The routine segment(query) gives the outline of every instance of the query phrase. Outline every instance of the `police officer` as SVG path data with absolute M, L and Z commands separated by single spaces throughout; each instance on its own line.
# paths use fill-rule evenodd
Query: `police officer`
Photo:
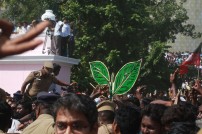
M 35 103 L 36 105 L 35 114 L 36 112 L 36 117 L 37 119 L 23 130 L 22 133 L 23 134 L 54 134 L 54 130 L 53 126 L 54 120 L 52 114 L 52 106 L 53 104 L 60 96 L 53 93 L 43 92 L 41 92 L 37 94 L 37 99 Z
M 98 130 L 98 134 L 113 134 L 112 126 L 114 119 L 115 115 L 114 110 L 115 112 L 115 107 L 116 105 L 112 102 L 108 100 L 107 100 L 100 102 L 97 106 L 98 114 L 98 118 L 100 126 Z
M 42 91 L 48 92 L 48 90 L 51 84 L 53 83 L 57 84 L 61 86 L 71 86 L 71 84 L 68 84 L 61 81 L 56 78 L 52 73 L 53 69 L 53 65 L 52 62 L 45 62 L 43 67 L 42 69 L 38 71 L 34 71 L 30 73 L 23 83 L 21 88 L 21 92 L 24 96 L 25 99 L 30 99 L 32 100 L 35 96 L 36 98 L 37 93 L 41 92 Z M 27 86 L 27 90 L 26 88 Z

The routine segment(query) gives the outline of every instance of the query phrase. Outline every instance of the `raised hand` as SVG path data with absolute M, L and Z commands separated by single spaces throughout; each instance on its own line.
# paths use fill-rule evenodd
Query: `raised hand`
M 4 58 L 3 57 L 12 55 L 19 54 L 26 51 L 33 49 L 39 45 L 43 42 L 42 40 L 34 39 L 36 37 L 41 33 L 42 33 L 45 28 L 50 25 L 50 23 L 49 21 L 45 21 L 39 24 L 34 28 L 29 31 L 29 32 L 22 36 L 14 39 L 10 40 L 10 36 L 13 30 L 13 25 L 10 23 L 4 20 L 0 20 L 0 27 L 1 31 L 0 36 L 0 58 Z
M 138 86 L 136 91 L 139 92 L 143 92 L 146 88 L 148 86 L 144 85 L 140 85 L 142 86 Z
M 73 86 L 77 87 L 78 85 L 78 83 L 77 82 L 74 82 L 70 83 L 70 86 Z
M 177 68 L 172 75 L 171 73 L 170 76 L 170 83 L 174 83 L 174 82 L 176 78 L 177 72 L 178 74 L 179 69 Z
M 201 95 L 202 93 L 202 87 L 200 81 L 201 80 L 195 80 L 195 83 L 193 87 L 192 88 L 199 92 Z
M 142 92 L 146 89 L 146 85 L 142 85 L 142 86 L 137 87 L 137 89 L 134 95 L 134 96 L 140 100 L 141 100 L 142 96 Z
M 108 85 L 103 85 L 105 86 L 99 85 L 97 85 L 93 90 L 93 92 L 91 94 L 91 98 L 93 98 L 103 95 L 108 92 L 109 88 Z
M 170 95 L 171 99 L 175 98 L 177 94 L 176 91 L 177 93 L 176 89 L 177 91 L 176 87 L 175 83 L 176 84 L 175 82 L 177 73 L 178 73 L 179 69 L 177 68 L 172 75 L 171 73 L 170 76 L 170 84 L 171 82 Z

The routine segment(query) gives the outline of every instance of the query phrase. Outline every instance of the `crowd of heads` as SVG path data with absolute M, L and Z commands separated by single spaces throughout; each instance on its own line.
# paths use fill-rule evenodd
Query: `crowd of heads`
M 37 20 L 32 20 L 30 23 L 26 22 L 18 22 L 15 26 L 14 24 L 14 29 L 13 33 L 16 34 L 24 34 L 31 30 L 32 29 L 36 27 L 36 25 L 40 22 Z
M 50 133 L 63 134 L 63 133 L 88 134 L 100 134 L 104 133 L 113 134 L 140 134 L 138 133 L 147 134 L 193 134 L 200 133 L 201 113 L 202 112 L 200 99 L 202 92 L 201 84 L 196 82 L 194 86 L 190 86 L 192 93 L 192 97 L 182 96 L 181 91 L 177 92 L 177 89 L 171 89 L 171 95 L 165 96 L 167 99 L 161 99 L 157 95 L 153 98 L 148 98 L 139 90 L 129 94 L 121 95 L 116 95 L 111 98 L 109 96 L 109 90 L 102 91 L 102 90 L 95 88 L 91 95 L 80 93 L 79 94 L 77 89 L 73 88 L 67 92 L 58 95 L 58 94 L 46 92 L 39 92 L 34 100 L 33 98 L 28 102 L 21 93 L 17 92 L 12 97 L 2 89 L 0 89 L 0 130 L 6 133 L 13 124 L 14 118 L 21 123 L 16 128 L 14 133 L 32 132 L 45 133 L 44 131 L 49 127 Z M 47 124 L 44 117 L 48 117 L 49 118 L 48 122 L 51 126 L 44 125 L 43 123 Z M 40 125 L 44 129 L 37 130 Z M 32 125 L 32 130 L 28 128 Z M 37 122 L 38 124 L 34 125 L 32 124 Z M 40 117 L 42 120 L 38 121 Z
M 137 93 L 119 96 L 114 96 L 111 101 L 106 95 L 102 101 L 96 102 L 95 100 L 104 95 L 100 93 L 97 97 L 78 92 L 74 89 L 74 91 L 70 91 L 60 95 L 58 94 L 43 92 L 38 93 L 36 100 L 30 101 L 32 102 L 23 101 L 23 97 L 17 92 L 12 98 L 1 88 L 0 118 L 1 121 L 4 120 L 5 122 L 0 122 L 0 129 L 6 132 L 11 125 L 12 119 L 18 119 L 23 125 L 23 127 L 18 127 L 18 132 L 25 130 L 31 123 L 39 118 L 40 115 L 45 114 L 51 115 L 53 119 L 52 126 L 55 133 L 60 134 L 67 133 L 98 134 L 105 132 L 109 134 L 139 134 L 137 133 L 148 134 L 196 134 L 200 129 L 200 117 L 201 111 L 199 109 L 198 105 L 193 105 L 191 102 L 179 100 L 176 104 L 169 97 L 167 101 L 154 98 L 148 98 L 142 95 L 140 99 L 136 97 Z M 29 120 L 24 119 L 29 115 Z M 165 102 L 170 102 L 168 106 Z

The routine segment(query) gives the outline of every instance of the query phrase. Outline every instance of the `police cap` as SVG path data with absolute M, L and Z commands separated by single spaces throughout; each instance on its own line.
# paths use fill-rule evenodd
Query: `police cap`
M 97 108 L 98 112 L 104 111 L 107 110 L 114 112 L 115 110 L 115 105 L 116 107 L 115 103 L 112 102 L 108 100 L 104 100 L 106 101 L 103 101 L 98 104 L 97 103 Z
M 37 95 L 37 102 L 53 103 L 61 96 L 58 95 L 53 93 L 43 92 L 39 92 Z

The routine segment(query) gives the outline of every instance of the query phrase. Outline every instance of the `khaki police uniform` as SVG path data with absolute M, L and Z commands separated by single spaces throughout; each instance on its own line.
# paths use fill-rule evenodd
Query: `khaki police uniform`
M 113 134 L 112 125 L 113 124 L 105 124 L 101 125 L 98 129 L 98 134 Z
M 201 128 L 197 134 L 202 134 L 202 130 Z
M 6 134 L 1 130 L 0 130 L 0 134 Z
M 31 82 L 28 87 L 26 91 L 27 94 L 28 92 L 28 95 L 32 97 L 32 96 L 36 96 L 37 94 L 38 93 L 42 91 L 46 91 L 47 92 L 49 88 L 52 83 L 56 83 L 57 85 L 58 81 L 55 77 L 55 76 L 51 74 L 44 76 L 42 76 L 42 72 L 40 71 L 34 71 L 32 72 L 31 72 L 25 80 L 25 82 L 27 82 L 31 81 Z
M 35 121 L 33 122 L 22 131 L 22 134 L 54 134 L 54 126 L 53 128 L 54 121 L 53 116 L 45 113 L 41 113 Z M 37 102 L 40 103 L 46 103 L 50 105 L 50 106 L 61 96 L 51 93 L 45 92 L 41 92 L 37 94 Z
M 97 106 L 97 108 L 98 112 L 105 111 L 106 110 L 114 112 L 115 111 L 115 107 L 116 105 L 112 102 L 108 100 L 107 100 L 100 102 Z M 112 125 L 113 124 L 102 124 L 98 129 L 98 134 L 113 134 Z
M 54 134 L 54 130 L 53 126 L 54 120 L 52 116 L 48 114 L 41 114 L 37 119 L 23 130 L 21 134 Z

